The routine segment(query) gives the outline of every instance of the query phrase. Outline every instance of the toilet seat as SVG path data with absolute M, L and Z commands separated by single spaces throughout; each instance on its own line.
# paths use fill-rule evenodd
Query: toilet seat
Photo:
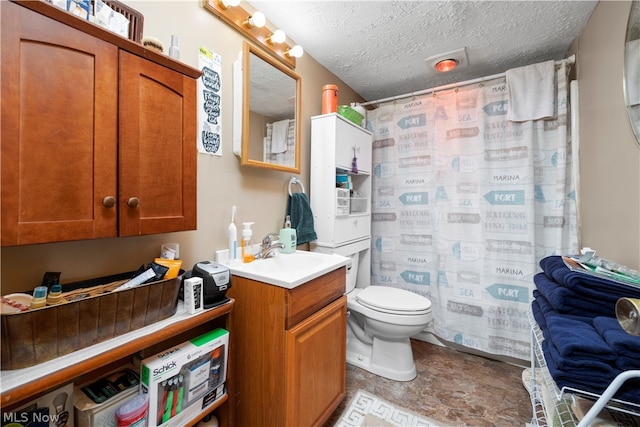
M 415 293 L 406 290 L 384 286 L 368 286 L 356 294 L 356 301 L 363 306 L 375 311 L 392 314 L 401 315 L 421 315 L 431 313 L 431 301 Z

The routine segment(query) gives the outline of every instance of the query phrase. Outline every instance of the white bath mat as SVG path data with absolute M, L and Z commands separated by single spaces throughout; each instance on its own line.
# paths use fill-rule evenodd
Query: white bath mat
M 358 390 L 348 406 L 342 414 L 340 419 L 336 422 L 335 427 L 405 427 L 410 426 L 433 427 L 447 427 L 446 425 L 417 414 L 407 409 L 397 406 L 363 390 Z

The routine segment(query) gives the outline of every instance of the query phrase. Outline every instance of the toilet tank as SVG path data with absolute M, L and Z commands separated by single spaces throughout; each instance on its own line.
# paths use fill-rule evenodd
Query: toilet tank
M 369 285 L 370 277 L 370 260 L 369 256 L 370 237 L 341 246 L 328 246 L 318 245 L 311 241 L 310 249 L 314 251 L 332 254 L 335 253 L 347 257 L 351 259 L 350 264 L 347 265 L 346 290 L 347 293 L 357 287 L 359 274 L 363 276 L 359 278 L 361 283 L 359 287 L 365 287 Z M 368 265 L 360 265 L 364 263 Z
M 350 264 L 347 265 L 346 286 L 346 292 L 348 293 L 352 291 L 356 286 L 357 279 L 359 258 L 360 252 L 353 253 L 355 254 L 347 255 L 351 258 Z

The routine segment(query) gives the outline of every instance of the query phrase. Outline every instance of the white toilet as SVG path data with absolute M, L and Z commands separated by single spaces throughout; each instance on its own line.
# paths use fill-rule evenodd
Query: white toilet
M 416 377 L 416 370 L 410 341 L 410 337 L 422 331 L 432 319 L 430 300 L 415 293 L 397 288 L 373 285 L 356 287 L 359 252 L 351 254 L 352 265 L 347 274 L 347 362 L 380 376 L 397 381 L 409 381 Z

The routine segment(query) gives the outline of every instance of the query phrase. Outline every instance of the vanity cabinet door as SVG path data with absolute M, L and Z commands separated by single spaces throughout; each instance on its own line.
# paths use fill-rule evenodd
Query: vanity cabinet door
M 287 399 L 286 426 L 318 426 L 328 418 L 346 394 L 346 295 L 332 303 L 287 331 L 286 374 L 286 393 Z
M 119 191 L 120 236 L 128 236 L 171 232 L 196 229 L 196 80 L 140 57 L 120 51 L 120 78 Z
M 10 2 L 1 1 L 1 10 L 1 149 L 1 188 L 2 246 L 117 236 L 116 208 L 109 203 L 116 198 L 117 102 L 118 50 L 115 46 Z

